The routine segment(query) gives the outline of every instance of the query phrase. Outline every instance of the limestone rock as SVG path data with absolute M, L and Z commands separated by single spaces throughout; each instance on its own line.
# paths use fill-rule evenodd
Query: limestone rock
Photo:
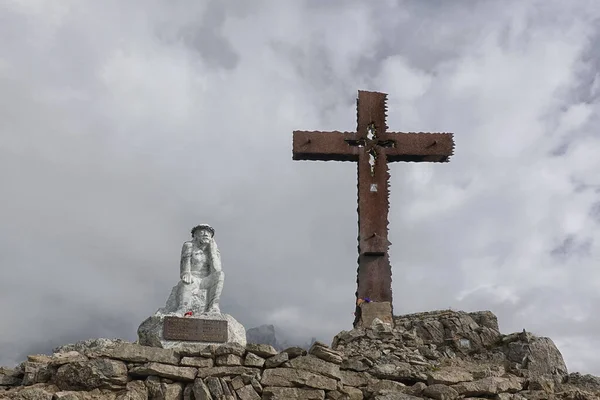
M 508 335 L 504 340 L 507 359 L 512 362 L 519 363 L 528 370 L 527 377 L 537 377 L 545 375 L 555 376 L 559 382 L 563 382 L 568 377 L 568 371 L 561 353 L 550 338 L 542 337 L 536 337 L 530 334 L 523 333 Z
M 499 327 L 498 320 L 495 314 L 488 310 L 484 311 L 469 312 L 469 315 L 478 325 L 489 328 L 495 331 L 499 331 Z
M 374 318 L 370 326 L 370 330 L 378 337 L 393 336 L 393 327 L 391 321 L 385 322 L 378 318 Z
M 300 347 L 294 346 L 293 347 L 289 347 L 281 351 L 288 354 L 290 360 L 297 357 L 306 355 L 308 351 Z
M 16 369 L 2 368 L 0 366 L 0 386 L 11 386 L 20 385 L 22 381 L 22 376 L 23 376 L 22 372 Z
M 425 383 L 421 382 L 417 382 L 409 387 L 405 387 L 407 388 L 403 391 L 406 393 L 414 396 L 418 396 L 420 397 L 427 386 Z
M 20 385 L 23 379 L 19 378 L 10 376 L 0 375 L 0 385 L 3 386 L 13 386 Z
M 27 361 L 22 364 L 23 376 L 22 385 L 28 386 L 33 385 L 39 383 L 45 383 L 49 381 L 51 377 L 53 372 L 51 368 L 48 364 L 36 362 Z
M 515 393 L 523 389 L 523 379 L 512 376 L 507 378 L 495 377 L 491 377 L 471 382 L 464 382 L 451 386 L 462 396 L 481 396 L 488 397 L 503 392 Z
M 453 388 L 442 384 L 434 384 L 425 388 L 422 393 L 427 397 L 437 400 L 455 400 L 459 395 L 457 391 Z
M 55 353 L 51 356 L 45 355 L 29 355 L 27 358 L 28 362 L 39 364 L 45 364 L 53 366 L 59 366 L 68 363 L 80 361 L 87 361 L 89 358 L 76 351 L 69 351 L 65 352 Z
M 479 398 L 499 400 L 600 400 L 600 378 L 577 374 L 566 375 L 563 358 L 550 339 L 537 337 L 524 331 L 508 335 L 498 334 L 496 318 L 490 312 L 465 313 L 446 310 L 395 317 L 393 329 L 376 321 L 370 328 L 342 332 L 335 337 L 331 348 L 316 341 L 307 354 L 302 348 L 289 348 L 279 353 L 270 345 L 211 344 L 173 349 L 150 347 L 118 340 L 94 339 L 60 347 L 53 355 L 33 355 L 14 369 L 0 368 L 0 400 L 239 400 L 276 399 L 381 400 L 429 398 L 435 400 L 473 400 Z
M 253 367 L 263 367 L 265 363 L 265 359 L 259 356 L 252 353 L 248 352 L 245 357 L 244 362 L 244 366 Z
M 241 357 L 237 355 L 233 354 L 224 354 L 216 357 L 215 361 L 215 365 L 220 366 L 238 366 L 242 365 Z
M 182 366 L 186 366 L 202 368 L 209 368 L 214 366 L 214 361 L 212 358 L 200 357 L 183 357 L 180 362 L 181 367 Z
M 139 393 L 126 391 L 116 392 L 104 389 L 103 390 L 95 389 L 91 391 L 62 391 L 55 393 L 53 399 L 56 400 L 125 400 L 130 397 L 136 399 L 140 398 Z
M 13 368 L 4 367 L 0 367 L 0 375 L 11 376 L 13 376 L 18 377 L 23 375 L 22 368 L 19 366 Z
M 129 343 L 121 339 L 96 338 L 81 341 L 71 344 L 62 345 L 53 349 L 53 353 L 67 353 L 73 351 L 75 351 L 88 357 L 93 358 L 107 356 L 103 352 L 108 348 L 115 346 L 120 343 L 126 344 Z
M 384 380 L 379 380 L 371 383 L 367 386 L 366 391 L 367 392 L 375 395 L 390 392 L 405 392 L 406 385 L 398 382 L 382 379 Z
M 4 393 L 0 392 L 0 399 L 7 398 L 13 400 L 52 400 L 55 393 L 60 391 L 55 385 L 36 384 L 31 386 L 26 386 L 16 387 L 11 389 Z
M 255 390 L 258 394 L 262 394 L 263 392 L 263 387 L 260 383 L 257 377 L 250 377 L 248 375 L 244 376 L 243 376 L 245 385 L 246 384 L 250 384 Z
M 68 357 L 72 359 L 66 362 L 71 362 L 73 357 L 77 357 L 77 354 L 82 354 L 91 358 L 103 357 L 117 359 L 127 362 L 155 362 L 167 364 L 177 365 L 180 359 L 179 355 L 174 351 L 160 348 L 144 346 L 137 344 L 131 343 L 118 339 L 91 339 L 60 347 L 55 349 L 55 353 L 50 360 L 50 364 L 58 364 L 61 359 L 64 360 Z
M 149 397 L 153 400 L 177 400 L 182 398 L 183 396 L 184 385 L 181 383 L 171 383 L 161 382 L 159 378 L 155 376 L 147 377 L 145 384 Z
M 290 364 L 292 368 L 308 371 L 320 374 L 324 376 L 338 380 L 341 380 L 341 377 L 339 365 L 329 362 L 323 360 L 313 355 L 309 354 L 309 355 L 297 357 L 291 360 Z
M 357 387 L 367 386 L 369 384 L 377 380 L 369 374 L 365 372 L 359 372 L 347 370 L 340 370 L 341 383 L 346 386 Z
M 359 389 L 349 386 L 344 386 L 338 390 L 347 396 L 344 398 L 347 400 L 363 400 L 364 396 L 363 392 Z
M 229 380 L 226 378 L 211 378 L 213 377 L 207 379 L 213 379 L 218 380 L 221 385 L 223 392 L 223 397 L 227 399 L 231 398 L 235 400 L 235 394 L 231 389 L 229 385 Z
M 424 344 L 433 344 L 444 347 L 451 342 L 455 350 L 462 350 L 466 352 L 474 352 L 483 351 L 498 342 L 501 336 L 496 324 L 493 323 L 494 318 L 485 312 L 472 313 L 458 312 L 448 310 L 413 314 L 395 318 L 395 326 L 400 326 L 407 330 L 415 329 L 417 336 L 423 340 Z M 487 325 L 480 325 L 474 320 L 484 321 Z
M 245 378 L 241 376 L 237 376 L 231 379 L 231 387 L 232 387 L 234 391 L 239 389 L 250 383 L 248 378 L 244 379 Z
M 213 397 L 218 399 L 224 397 L 226 394 L 223 386 L 220 379 L 216 377 L 210 377 L 206 379 L 205 380 L 206 385 L 208 388 L 210 393 Z
M 146 346 L 130 343 L 118 343 L 113 347 L 105 349 L 103 356 L 111 358 L 118 359 L 128 362 L 141 362 L 139 363 L 152 362 L 176 365 L 179 363 L 180 359 L 179 355 L 172 350 Z
M 368 360 L 364 359 L 354 358 L 350 358 L 348 359 L 344 359 L 340 367 L 343 370 L 350 370 L 358 372 L 367 371 L 370 367 Z
M 528 390 L 541 390 L 548 393 L 553 393 L 555 390 L 555 381 L 551 377 L 547 376 L 537 376 L 528 380 Z
M 427 375 L 427 382 L 429 385 L 438 384 L 451 385 L 456 384 L 462 382 L 467 382 L 475 380 L 472 374 L 464 370 L 457 368 L 450 368 L 448 369 L 442 369 L 435 371 L 429 372 Z
M 391 392 L 393 393 L 389 393 L 378 395 L 373 397 L 373 400 L 422 400 L 418 397 L 416 397 L 405 393 L 397 392 Z
M 245 374 L 253 375 L 259 369 L 241 366 L 234 366 L 232 367 L 223 367 L 203 368 L 198 370 L 197 375 L 198 378 L 216 377 L 233 376 Z
M 195 400 L 193 390 L 193 383 L 187 383 L 184 388 L 183 393 L 183 400 Z
M 147 363 L 132 368 L 128 371 L 131 375 L 143 377 L 155 375 L 164 378 L 183 381 L 193 381 L 195 378 L 198 370 L 196 368 L 190 367 L 175 366 L 166 364 L 154 363 Z
M 392 362 L 377 364 L 369 371 L 374 377 L 404 382 L 427 381 L 427 375 L 417 369 L 412 367 L 409 363 L 403 362 Z
M 434 344 L 430 344 L 426 345 L 420 346 L 418 348 L 419 353 L 425 357 L 430 360 L 439 360 L 442 356 L 442 354 L 437 350 L 437 346 Z
M 289 368 L 276 368 L 265 370 L 260 383 L 264 386 L 273 386 L 286 387 L 303 386 L 316 389 L 335 390 L 337 385 L 335 380 L 310 372 L 301 370 L 297 370 Z
M 90 391 L 76 391 L 72 390 L 58 391 L 53 395 L 52 400 L 57 400 L 116 400 L 117 392 L 110 391 L 105 389 L 102 390 L 98 389 L 94 389 Z
M 255 390 L 252 385 L 246 385 L 236 390 L 235 391 L 240 400 L 260 400 L 261 396 Z
M 217 347 L 214 352 L 214 356 L 229 355 L 235 355 L 241 358 L 245 354 L 246 348 L 238 343 L 228 343 Z
M 273 368 L 281 366 L 281 365 L 289 360 L 289 357 L 287 353 L 280 353 L 276 355 L 266 359 L 264 364 L 265 368 Z
M 148 389 L 145 384 L 141 381 L 131 381 L 127 383 L 125 391 L 120 393 L 116 396 L 116 400 L 148 400 Z M 164 398 L 164 400 L 170 400 L 173 398 Z
M 360 328 L 356 328 L 349 331 L 342 331 L 335 336 L 332 343 L 332 348 L 335 349 L 337 348 L 339 344 L 349 344 L 358 339 L 365 337 L 367 333 L 365 329 Z
M 266 358 L 274 356 L 278 354 L 278 351 L 272 346 L 267 344 L 263 344 L 247 343 L 246 348 L 247 353 L 251 353 L 263 358 Z
M 59 367 L 51 381 L 62 390 L 79 390 L 106 389 L 117 389 L 124 388 L 127 382 L 127 366 L 121 361 L 100 358 L 66 364 Z
M 315 341 L 307 353 L 317 357 L 323 360 L 336 364 L 342 364 L 343 357 L 341 353 L 334 350 L 329 347 L 323 343 Z
M 197 379 L 194 381 L 193 388 L 193 392 L 195 400 L 212 400 L 212 397 L 209 390 L 208 386 L 204 383 L 202 379 Z
M 589 374 L 583 375 L 579 373 L 572 373 L 568 375 L 567 380 L 568 384 L 575 385 L 587 391 L 594 392 L 600 392 L 600 377 L 593 376 Z
M 323 390 L 307 389 L 296 388 L 276 387 L 271 387 L 267 388 L 263 391 L 263 399 L 268 400 L 292 400 L 296 399 L 301 400 L 325 400 L 325 393 Z

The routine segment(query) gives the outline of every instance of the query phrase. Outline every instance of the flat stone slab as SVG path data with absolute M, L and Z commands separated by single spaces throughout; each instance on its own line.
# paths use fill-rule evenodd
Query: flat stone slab
M 144 377 L 151 376 L 157 376 L 168 379 L 187 381 L 192 381 L 195 379 L 197 372 L 197 368 L 193 367 L 177 366 L 152 362 L 146 364 L 130 368 L 129 372 L 131 375 Z

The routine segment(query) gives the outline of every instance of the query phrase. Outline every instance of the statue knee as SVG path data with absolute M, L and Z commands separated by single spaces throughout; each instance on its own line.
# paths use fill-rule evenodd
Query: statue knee
M 186 284 L 182 284 L 179 286 L 178 295 L 180 296 L 184 296 L 188 294 L 189 292 L 189 286 L 191 285 Z

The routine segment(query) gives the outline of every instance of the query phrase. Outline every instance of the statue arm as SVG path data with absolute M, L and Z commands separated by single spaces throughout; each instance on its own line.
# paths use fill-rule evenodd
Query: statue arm
M 220 252 L 216 244 L 217 243 L 213 241 L 211 244 L 210 252 L 211 258 L 211 264 L 214 271 L 218 272 L 222 271 L 221 259 Z
M 193 246 L 191 242 L 187 241 L 188 242 L 184 242 L 181 253 L 180 270 L 180 278 L 183 278 L 184 274 L 191 272 L 191 262 L 192 248 Z

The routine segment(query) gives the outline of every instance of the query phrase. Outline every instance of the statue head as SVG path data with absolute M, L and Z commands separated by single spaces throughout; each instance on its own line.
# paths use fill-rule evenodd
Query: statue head
M 207 243 L 214 235 L 215 231 L 210 225 L 206 224 L 200 224 L 191 229 L 191 234 L 193 239 L 197 239 L 202 243 Z

